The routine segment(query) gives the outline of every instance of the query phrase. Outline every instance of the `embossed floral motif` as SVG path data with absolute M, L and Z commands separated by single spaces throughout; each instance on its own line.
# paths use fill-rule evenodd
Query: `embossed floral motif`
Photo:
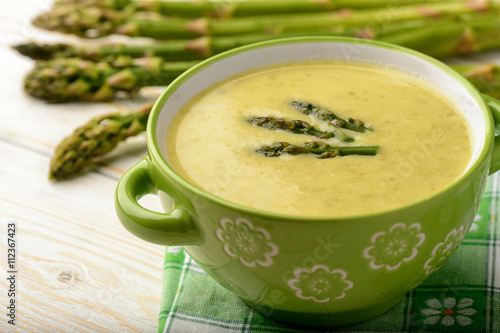
M 264 267 L 272 265 L 272 257 L 278 254 L 278 247 L 270 241 L 270 234 L 265 230 L 261 228 L 254 228 L 251 222 L 243 218 L 239 218 L 234 221 L 226 218 L 220 220 L 220 227 L 216 232 L 217 237 L 224 243 L 224 251 L 230 256 L 239 259 L 242 264 L 253 268 L 256 264 Z
M 450 231 L 443 242 L 438 243 L 434 248 L 432 252 L 432 256 L 425 262 L 424 267 L 426 274 L 430 274 L 439 269 L 452 255 L 458 247 L 465 236 L 466 232 L 465 227 L 461 226 L 460 228 L 456 228 Z
M 437 298 L 428 299 L 426 303 L 428 307 L 420 312 L 427 317 L 423 321 L 423 323 L 431 325 L 440 324 L 448 327 L 457 324 L 463 326 L 469 326 L 474 321 L 469 317 L 477 313 L 477 311 L 471 307 L 474 302 L 472 298 L 463 298 L 457 303 L 456 299 L 450 297 L 445 299 L 441 303 Z
M 372 245 L 366 248 L 363 253 L 365 258 L 370 259 L 370 267 L 374 269 L 379 269 L 384 267 L 388 270 L 393 270 L 399 268 L 403 262 L 407 262 L 415 258 L 418 252 L 418 248 L 424 241 L 426 237 L 424 233 L 420 233 L 421 226 L 418 222 L 413 224 L 408 227 L 403 223 L 396 223 L 387 232 L 383 231 L 374 234 L 371 239 Z
M 294 273 L 295 278 L 289 280 L 288 284 L 291 289 L 295 291 L 295 295 L 299 298 L 307 300 L 312 300 L 319 303 L 323 303 L 328 302 L 332 299 L 341 299 L 345 297 L 345 291 L 350 289 L 353 287 L 353 283 L 346 279 L 347 275 L 345 271 L 340 269 L 330 270 L 326 265 L 315 265 L 309 270 L 305 268 L 296 269 Z

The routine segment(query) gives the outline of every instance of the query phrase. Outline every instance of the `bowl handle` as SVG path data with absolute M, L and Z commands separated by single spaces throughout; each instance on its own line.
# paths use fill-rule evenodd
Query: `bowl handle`
M 157 190 L 151 177 L 150 170 L 152 167 L 148 156 L 126 172 L 119 182 L 116 189 L 115 196 L 115 207 L 118 217 L 125 228 L 137 237 L 152 243 L 164 245 L 193 245 L 201 243 L 201 235 L 197 228 L 192 215 L 187 208 L 190 204 L 185 197 L 181 198 L 170 183 L 169 188 L 161 189 L 169 192 L 168 194 L 175 202 L 173 209 L 167 213 L 160 213 L 149 210 L 141 206 L 137 201 L 146 194 L 157 194 Z
M 500 101 L 487 95 L 483 94 L 482 96 L 484 101 L 486 102 L 489 107 L 494 120 L 496 130 L 500 131 Z M 489 172 L 490 175 L 500 170 L 500 135 L 496 135 L 494 141 L 490 167 Z

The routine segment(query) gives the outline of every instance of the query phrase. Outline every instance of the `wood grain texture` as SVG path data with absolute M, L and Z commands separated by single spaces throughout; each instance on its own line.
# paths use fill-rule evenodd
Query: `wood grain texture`
M 0 319 L 0 332 L 157 332 L 161 291 L 164 248 L 141 241 L 126 231 L 116 217 L 113 202 L 114 191 L 118 180 L 125 171 L 146 155 L 145 136 L 140 136 L 121 146 L 88 174 L 66 182 L 52 183 L 47 180 L 49 161 L 55 146 L 76 127 L 86 122 L 90 117 L 117 109 L 131 109 L 145 100 L 155 98 L 161 90 L 151 90 L 143 97 L 131 102 L 125 101 L 114 103 L 78 103 L 51 105 L 26 96 L 22 90 L 24 75 L 33 67 L 33 62 L 15 53 L 9 45 L 33 39 L 46 41 L 77 40 L 69 37 L 36 29 L 29 24 L 31 17 L 50 7 L 50 1 L 32 0 L 19 2 L 9 1 L 0 3 L 0 126 L 0 273 L 0 307 L 4 308 L 8 303 L 6 273 L 6 241 L 7 223 L 15 220 L 18 224 L 18 238 L 17 323 L 15 327 L 6 323 L 4 310 Z M 152 206 L 158 208 L 157 202 L 149 202 Z
M 27 96 L 22 90 L 24 76 L 33 67 L 33 62 L 15 53 L 9 46 L 32 39 L 48 42 L 69 41 L 85 42 L 75 38 L 34 28 L 29 22 L 33 16 L 51 7 L 51 0 L 0 1 L 0 274 L 0 306 L 3 310 L 8 303 L 6 273 L 6 239 L 7 223 L 15 220 L 18 224 L 18 259 L 19 271 L 17 283 L 17 326 L 8 325 L 3 312 L 0 321 L 0 332 L 157 332 L 162 280 L 162 268 L 164 248 L 141 241 L 130 234 L 121 226 L 114 212 L 113 195 L 117 181 L 124 172 L 146 155 L 145 137 L 141 136 L 130 140 L 89 173 L 70 181 L 54 184 L 47 180 L 49 160 L 55 146 L 76 127 L 86 122 L 89 118 L 118 108 L 130 109 L 157 96 L 161 89 L 147 89 L 142 98 L 132 101 L 127 100 L 111 103 L 76 103 L 51 105 Z M 493 52 L 474 59 L 500 62 L 500 52 Z M 148 202 L 153 208 L 156 202 Z
M 20 148 L 13 144 L 0 141 L 0 154 L 2 158 L 0 169 L 0 214 L 2 239 L 6 238 L 6 222 L 14 221 L 18 222 L 18 238 L 19 264 L 18 287 L 19 322 L 17 328 L 30 331 L 65 332 L 115 332 L 119 331 L 142 332 L 152 332 L 156 330 L 160 299 L 162 267 L 164 248 L 139 241 L 121 226 L 114 213 L 113 196 L 116 180 L 104 175 L 92 173 L 69 182 L 53 184 L 47 182 L 44 170 L 49 158 L 39 153 Z M 0 320 L 0 332 L 10 328 L 5 321 Z M 1 293 L 0 304 L 7 304 L 6 293 Z M 0 247 L 1 253 L 6 254 L 6 243 L 2 240 Z M 6 280 L 0 279 L 1 290 L 6 290 Z

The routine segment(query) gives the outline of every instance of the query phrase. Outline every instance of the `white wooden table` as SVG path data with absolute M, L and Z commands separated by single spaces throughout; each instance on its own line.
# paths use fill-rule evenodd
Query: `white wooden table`
M 126 170 L 147 154 L 144 135 L 122 146 L 117 153 L 105 160 L 102 166 L 85 175 L 67 182 L 53 183 L 47 179 L 49 161 L 55 146 L 76 127 L 84 123 L 93 116 L 117 109 L 133 107 L 133 103 L 111 104 L 76 103 L 51 105 L 29 97 L 23 91 L 23 78 L 34 62 L 15 53 L 8 45 L 33 39 L 48 41 L 64 40 L 65 36 L 36 29 L 29 24 L 32 17 L 50 6 L 45 0 L 1 1 L 0 6 L 0 306 L 0 332 L 157 332 L 162 281 L 163 247 L 144 242 L 131 235 L 122 227 L 115 214 L 113 197 L 117 181 Z M 9 305 L 7 273 L 7 224 L 17 222 L 16 326 L 8 324 L 5 309 Z M 149 93 L 155 97 L 155 90 Z M 154 200 L 147 204 L 154 206 Z
M 130 108 L 141 103 L 76 103 L 52 105 L 31 98 L 22 91 L 23 78 L 33 65 L 32 61 L 17 54 L 8 47 L 13 44 L 33 39 L 44 41 L 68 40 L 67 36 L 38 30 L 30 25 L 30 18 L 51 7 L 50 0 L 4 1 L 0 2 L 0 270 L 0 305 L 2 309 L 0 320 L 0 332 L 157 332 L 162 279 L 162 268 L 164 248 L 141 241 L 130 234 L 121 226 L 115 214 L 113 203 L 114 189 L 121 175 L 147 153 L 144 136 L 130 140 L 90 173 L 67 182 L 51 183 L 47 178 L 49 161 L 55 146 L 70 132 L 93 116 L 119 108 Z M 7 225 L 12 222 L 17 223 L 16 294 L 16 326 L 8 324 L 5 309 L 10 305 L 7 257 Z M 489 53 L 475 59 L 486 61 L 500 61 L 500 53 Z M 145 203 L 150 207 L 159 208 L 158 203 L 151 199 Z M 154 98 L 159 90 L 148 90 L 149 98 Z

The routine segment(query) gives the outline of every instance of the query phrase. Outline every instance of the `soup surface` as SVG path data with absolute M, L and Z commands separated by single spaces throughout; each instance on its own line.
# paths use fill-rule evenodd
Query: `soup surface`
M 167 134 L 167 153 L 173 169 L 192 184 L 229 201 L 266 211 L 305 216 L 348 216 L 391 209 L 424 199 L 451 184 L 463 173 L 471 157 L 471 146 L 469 129 L 455 105 L 424 81 L 391 69 L 362 64 L 328 61 L 310 61 L 270 67 L 246 73 L 217 84 L 190 101 L 175 117 Z M 342 132 L 356 141 L 347 142 L 334 138 L 325 139 L 252 125 L 247 118 L 265 116 L 305 121 L 323 131 L 332 131 L 332 126 L 312 115 L 305 115 L 290 105 L 293 100 L 325 107 L 344 119 L 352 118 L 361 120 L 372 130 L 362 133 L 341 128 Z M 301 146 L 310 141 L 320 141 L 336 146 L 379 146 L 376 156 L 351 155 L 320 159 L 314 154 L 284 155 L 269 158 L 255 150 L 279 141 Z

